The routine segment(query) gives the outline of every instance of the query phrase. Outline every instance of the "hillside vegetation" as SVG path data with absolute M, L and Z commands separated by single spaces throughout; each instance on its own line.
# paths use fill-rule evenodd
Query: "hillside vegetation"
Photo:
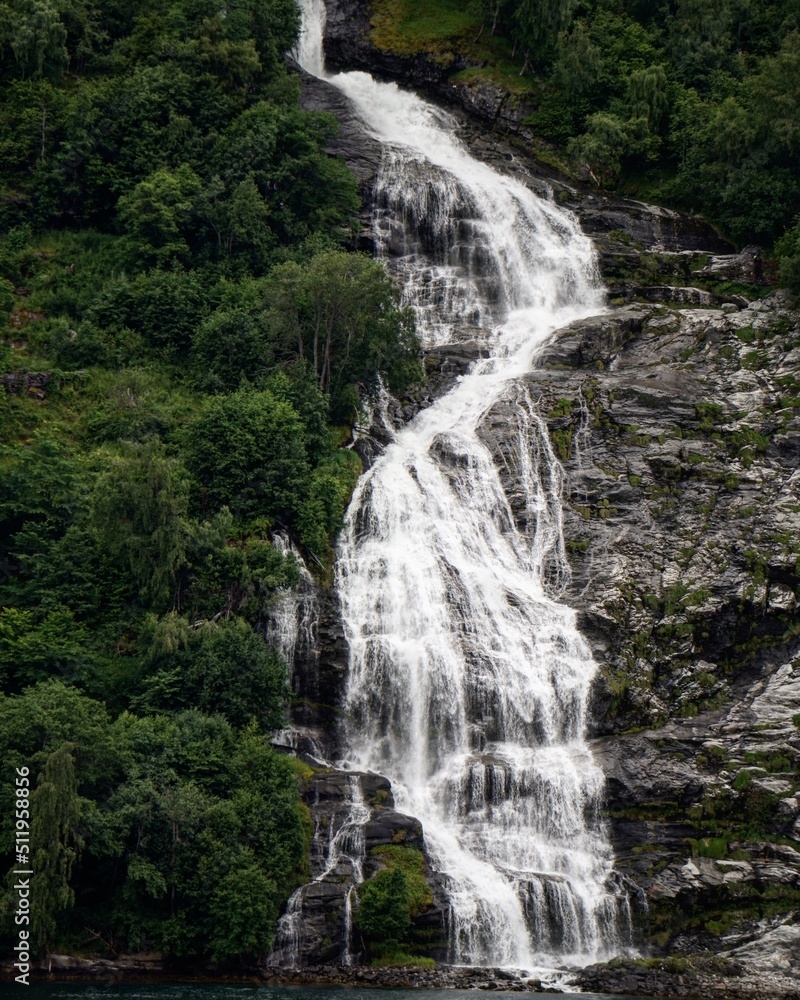
M 359 206 L 355 181 L 344 164 L 324 154 L 334 119 L 298 110 L 298 83 L 286 73 L 284 54 L 295 42 L 300 18 L 293 0 L 18 0 L 0 5 L 0 425 L 0 748 L 6 768 L 29 767 L 32 775 L 32 933 L 38 952 L 158 950 L 173 958 L 251 959 L 268 951 L 280 906 L 307 868 L 308 823 L 293 766 L 270 749 L 265 734 L 282 723 L 288 667 L 263 640 L 266 608 L 299 577 L 296 559 L 270 542 L 276 529 L 291 537 L 323 579 L 330 571 L 332 543 L 361 464 L 343 444 L 364 397 L 380 382 L 399 389 L 420 376 L 414 328 L 381 264 L 345 250 Z M 14 848 L 11 769 L 0 790 L 0 848 L 7 857 Z M 3 891 L 3 946 L 12 946 L 13 877 Z

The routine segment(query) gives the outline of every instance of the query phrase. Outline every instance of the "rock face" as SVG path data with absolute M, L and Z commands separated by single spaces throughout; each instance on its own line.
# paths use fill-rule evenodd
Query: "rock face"
M 415 945 L 438 958 L 444 957 L 444 929 L 446 917 L 446 899 L 426 860 L 421 826 L 417 820 L 395 810 L 389 780 L 379 775 L 325 768 L 317 770 L 307 779 L 304 796 L 313 829 L 310 854 L 310 881 L 292 896 L 277 931 L 274 952 L 267 963 L 272 967 L 302 968 L 319 964 L 358 964 L 364 948 L 353 917 L 357 904 L 357 887 L 390 865 L 412 861 L 431 888 L 427 903 L 415 914 L 412 936 L 420 936 Z
M 794 633 L 800 540 L 796 532 L 798 493 L 797 465 L 800 423 L 794 387 L 800 374 L 800 322 L 778 294 L 744 308 L 631 303 L 561 330 L 544 352 L 541 367 L 528 378 L 529 390 L 544 414 L 570 484 L 564 528 L 574 573 L 568 597 L 580 610 L 582 627 L 593 643 L 605 678 L 596 695 L 597 727 L 603 733 L 655 724 L 731 700 L 741 679 L 754 679 L 756 671 L 788 662 L 800 649 Z M 486 416 L 485 435 L 507 466 L 504 428 L 514 417 L 500 406 Z M 680 289 L 680 299 L 691 298 L 691 289 Z

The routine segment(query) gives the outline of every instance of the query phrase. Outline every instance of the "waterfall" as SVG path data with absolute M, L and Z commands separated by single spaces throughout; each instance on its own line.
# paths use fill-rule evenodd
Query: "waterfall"
M 541 347 L 557 327 L 602 308 L 592 247 L 571 217 L 518 182 L 473 159 L 457 138 L 454 118 L 414 95 L 362 73 L 325 74 L 322 53 L 324 4 L 306 0 L 299 63 L 348 95 L 366 130 L 382 142 L 385 153 L 374 197 L 381 254 L 397 276 L 426 346 L 479 337 L 491 354 L 396 435 L 384 454 L 361 479 L 351 502 L 337 554 L 336 579 L 350 651 L 345 703 L 347 765 L 389 777 L 399 809 L 420 819 L 433 866 L 447 878 L 450 906 L 450 957 L 453 962 L 529 969 L 587 963 L 619 952 L 629 933 L 626 898 L 613 887 L 612 854 L 598 811 L 604 782 L 585 739 L 587 701 L 596 666 L 576 626 L 574 612 L 557 601 L 558 586 L 569 577 L 562 532 L 562 472 L 523 379 Z M 512 506 L 480 427 L 486 412 L 500 400 L 513 403 L 514 479 L 523 496 Z

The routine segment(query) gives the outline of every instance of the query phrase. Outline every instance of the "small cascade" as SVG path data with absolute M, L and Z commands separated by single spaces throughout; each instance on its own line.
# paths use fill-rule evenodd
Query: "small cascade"
M 272 647 L 276 649 L 291 668 L 298 656 L 314 656 L 317 648 L 317 633 L 318 611 L 315 583 L 300 554 L 284 532 L 276 532 L 272 537 L 272 545 L 285 556 L 290 555 L 294 558 L 299 569 L 300 579 L 297 585 L 283 590 L 268 608 L 265 638 Z
M 624 951 L 630 936 L 629 904 L 612 870 L 612 853 L 599 813 L 604 781 L 585 740 L 586 712 L 596 667 L 571 610 L 556 600 L 569 576 L 562 529 L 563 473 L 524 380 L 554 329 L 602 309 L 592 247 L 571 217 L 511 178 L 475 160 L 458 140 L 452 116 L 393 85 L 378 83 L 364 73 L 325 75 L 321 47 L 325 12 L 321 0 L 305 0 L 301 65 L 343 91 L 385 153 L 375 192 L 375 223 L 381 253 L 397 277 L 427 347 L 477 337 L 489 355 L 398 433 L 356 487 L 338 549 L 336 579 L 350 651 L 345 707 L 348 766 L 389 777 L 399 810 L 422 821 L 428 853 L 448 887 L 451 962 L 535 970 L 585 964 Z M 513 415 L 502 460 L 482 434 L 483 421 L 498 404 Z
M 578 396 L 580 410 L 579 425 L 574 437 L 574 456 L 576 464 L 579 469 L 584 469 L 588 461 L 588 455 L 590 448 L 591 426 L 591 416 L 587 399 L 582 386 Z
M 304 964 L 306 953 L 319 950 L 320 940 L 330 933 L 330 927 L 324 919 L 321 927 L 314 917 L 331 910 L 320 908 L 320 902 L 337 895 L 341 896 L 342 927 L 341 938 L 336 949 L 340 955 L 342 964 L 353 964 L 353 904 L 356 888 L 363 880 L 363 866 L 365 855 L 365 826 L 371 815 L 370 807 L 365 803 L 360 774 L 347 775 L 347 795 L 346 812 L 322 802 L 318 793 L 311 806 L 314 828 L 311 850 L 312 881 L 296 890 L 288 901 L 286 911 L 278 922 L 273 950 L 267 964 L 296 969 Z

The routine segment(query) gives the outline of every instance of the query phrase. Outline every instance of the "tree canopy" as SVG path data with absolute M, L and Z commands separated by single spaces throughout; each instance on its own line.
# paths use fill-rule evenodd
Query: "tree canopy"
M 274 543 L 276 531 L 289 536 L 324 582 L 330 575 L 334 538 L 362 466 L 346 443 L 363 399 L 383 381 L 400 389 L 422 377 L 413 325 L 383 267 L 350 249 L 359 206 L 356 180 L 341 160 L 325 152 L 337 125 L 330 115 L 302 111 L 285 58 L 300 30 L 296 0 L 102 0 L 0 0 L 0 373 L 12 376 L 0 391 L 0 750 L 7 764 L 31 767 L 36 900 L 33 935 L 37 949 L 159 950 L 169 957 L 251 962 L 269 950 L 279 910 L 307 867 L 308 829 L 294 766 L 271 749 L 268 734 L 285 723 L 289 666 L 265 638 L 269 609 L 301 579 L 297 558 Z M 12 846 L 11 808 L 5 808 L 0 828 L 4 851 Z M 10 946 L 13 923 L 4 922 L 0 942 Z M 7 886 L 0 894 L 4 911 L 13 901 Z

